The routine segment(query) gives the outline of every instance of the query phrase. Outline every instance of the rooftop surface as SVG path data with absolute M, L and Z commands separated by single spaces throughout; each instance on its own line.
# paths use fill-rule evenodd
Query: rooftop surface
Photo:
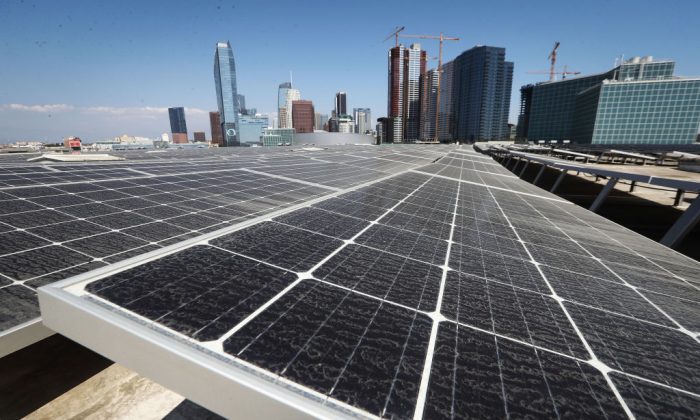
M 0 175 L 3 236 L 19 238 L 0 260 L 0 272 L 9 301 L 1 320 L 14 330 L 39 316 L 33 298 L 38 286 L 46 326 L 224 416 L 441 418 L 459 415 L 479 417 L 629 417 L 666 416 L 692 418 L 700 409 L 700 360 L 698 356 L 700 263 L 517 178 L 499 164 L 469 147 L 396 145 L 392 147 L 338 147 L 319 151 L 259 150 L 182 151 L 155 154 L 127 153 L 125 162 L 98 164 L 2 165 Z

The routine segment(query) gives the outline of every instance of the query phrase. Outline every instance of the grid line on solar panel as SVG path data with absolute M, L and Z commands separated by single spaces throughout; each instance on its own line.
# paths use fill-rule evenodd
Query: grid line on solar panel
M 634 285 L 618 274 L 614 267 L 627 265 L 633 267 L 635 271 L 653 270 L 654 266 L 650 263 L 644 265 L 645 257 L 637 253 L 638 257 L 633 259 L 632 263 L 628 260 L 622 260 L 619 256 L 621 253 L 617 252 L 618 258 L 615 259 L 615 265 L 611 267 L 612 263 L 596 257 L 589 250 L 590 245 L 585 245 L 576 240 L 576 243 L 584 252 L 592 257 L 591 261 L 596 261 L 601 266 L 605 267 L 608 272 L 604 275 L 595 270 L 594 276 L 606 278 L 611 278 L 620 282 L 630 290 L 626 292 L 627 300 L 634 299 L 636 302 L 637 309 L 634 313 L 638 315 L 643 319 L 653 321 L 664 325 L 668 325 L 669 321 L 676 326 L 684 333 L 693 336 L 692 329 L 687 328 L 671 316 L 662 308 L 639 290 Z M 570 259 L 571 258 L 567 252 L 550 250 L 545 254 L 563 256 Z M 614 310 L 622 315 L 633 316 L 623 304 L 623 310 Z M 550 219 L 546 218 L 549 222 L 565 234 L 567 238 L 572 240 L 570 236 L 554 222 Z M 606 293 L 612 293 L 614 286 L 606 286 Z M 541 211 L 528 203 L 534 209 L 542 215 Z M 631 305 L 631 302 L 626 302 L 627 306 Z M 605 232 L 600 232 L 601 235 L 605 235 Z M 571 268 L 565 264 L 567 269 Z M 605 298 L 605 296 L 600 296 L 600 298 Z M 618 242 L 621 246 L 624 244 Z M 599 230 L 592 226 L 593 229 Z M 627 254 L 633 256 L 635 254 Z M 689 319 L 693 319 L 692 315 Z
M 140 242 L 136 244 L 129 244 L 132 248 L 126 247 L 124 243 L 119 244 L 119 248 L 108 250 L 110 243 L 106 235 L 103 240 L 99 233 L 110 232 L 116 233 L 132 225 L 145 226 L 161 219 L 155 219 L 159 217 L 165 219 L 187 215 L 206 214 L 216 215 L 210 210 L 219 210 L 226 211 L 226 207 L 213 202 L 209 205 L 203 206 L 207 211 L 192 211 L 191 206 L 183 206 L 188 213 L 176 212 L 174 207 L 167 209 L 159 205 L 160 202 L 175 202 L 175 199 L 163 198 L 162 188 L 166 185 L 176 185 L 174 184 L 164 184 L 161 179 L 148 176 L 146 177 L 132 177 L 127 180 L 113 181 L 105 180 L 100 186 L 87 184 L 81 179 L 76 180 L 77 184 L 63 184 L 55 188 L 41 187 L 32 193 L 26 189 L 16 188 L 14 192 L 19 195 L 35 197 L 42 204 L 34 204 L 28 199 L 15 199 L 15 195 L 3 193 L 2 198 L 13 200 L 4 202 L 22 202 L 25 206 L 15 210 L 42 209 L 47 205 L 58 206 L 58 210 L 48 209 L 37 212 L 26 212 L 22 214 L 15 214 L 8 216 L 13 221 L 19 221 L 21 226 L 30 227 L 38 224 L 37 231 L 48 229 L 53 229 L 56 233 L 48 236 L 52 236 L 51 240 L 56 241 L 66 241 L 73 240 L 68 245 L 78 247 L 78 245 L 86 241 L 98 241 L 89 247 L 94 250 L 90 253 L 99 256 L 90 262 L 80 262 L 71 267 L 59 266 L 60 270 L 53 271 L 48 268 L 42 272 L 34 270 L 43 267 L 44 255 L 40 255 L 38 263 L 33 266 L 30 273 L 13 273 L 10 277 L 19 276 L 30 285 L 37 287 L 61 279 L 61 273 L 79 273 L 85 271 L 90 267 L 95 267 L 101 265 L 103 261 L 112 263 L 128 257 L 152 250 L 155 245 L 141 245 L 149 242 Z M 271 177 L 262 177 L 250 175 L 250 184 L 244 186 L 254 192 L 256 187 L 260 188 L 260 179 L 271 179 L 264 188 L 278 192 L 270 196 L 279 201 L 272 205 L 261 202 L 252 214 L 247 208 L 240 213 L 249 214 L 244 217 L 237 217 L 220 223 L 202 226 L 200 233 L 223 227 L 228 222 L 232 222 L 237 219 L 242 220 L 249 217 L 253 217 L 261 212 L 271 210 L 283 203 L 294 203 L 309 197 L 309 193 L 316 195 L 329 190 L 325 188 L 314 191 L 308 186 L 301 187 L 298 194 L 282 185 L 278 180 Z M 140 220 L 133 220 L 138 217 L 137 213 L 104 204 L 98 201 L 90 201 L 95 198 L 119 200 L 119 197 L 131 197 L 136 194 L 142 194 L 150 199 L 156 199 L 152 203 L 148 201 L 149 207 L 144 207 L 139 212 L 148 214 L 154 218 L 144 218 Z M 93 222 L 103 222 L 108 224 L 112 227 L 105 227 L 100 224 L 85 222 L 87 226 L 91 226 L 102 231 L 78 233 L 80 229 L 73 229 L 69 232 L 67 237 L 59 238 L 53 236 L 57 235 L 60 227 L 69 227 L 71 223 L 78 223 L 87 217 L 73 217 L 75 216 L 107 216 L 101 220 L 89 219 Z M 4 231 L 12 232 L 13 228 L 16 232 L 11 235 L 24 234 L 31 238 L 35 238 L 34 244 L 29 240 L 23 241 L 22 247 L 46 245 L 52 242 L 37 242 L 42 240 L 39 235 L 29 236 L 20 230 L 23 229 L 8 225 L 3 223 Z M 194 188 L 208 185 L 204 183 L 195 183 L 179 177 L 170 177 L 170 180 L 181 181 L 177 187 L 168 189 L 175 191 L 190 191 L 182 188 Z M 163 246 L 187 239 L 187 233 L 183 235 L 162 239 L 157 246 Z M 129 222 L 126 226 L 122 224 L 115 225 L 106 221 L 122 215 L 128 215 Z M 101 191 L 114 193 L 112 197 L 100 196 L 91 197 L 90 194 L 97 194 Z M 196 194 L 189 201 L 193 203 L 202 201 L 201 194 Z M 148 241 L 161 239 L 148 236 L 139 235 Z M 213 187 L 206 192 L 221 192 L 222 190 Z M 50 223 L 61 222 L 67 222 L 62 226 L 55 226 Z M 157 188 L 149 188 L 141 185 L 151 185 L 152 181 Z M 304 183 L 286 182 L 290 185 L 304 185 Z M 177 223 L 168 229 L 180 229 Z M 130 203 L 130 208 L 141 207 L 134 203 Z M 21 253 L 22 249 L 10 249 L 6 251 L 16 251 Z M 131 236 L 135 242 L 141 239 L 136 236 Z M 261 200 L 252 194 L 250 197 L 255 200 Z M 158 209 L 162 209 L 165 214 L 158 214 Z M 27 252 L 23 255 L 35 255 L 31 252 Z M 217 195 L 210 194 L 206 197 L 216 197 Z M 121 204 L 120 200 L 110 204 Z M 2 262 L 7 263 L 11 255 Z M 132 234 L 134 229 L 125 231 Z M 86 194 L 87 198 L 82 198 L 81 194 Z M 70 214 L 74 209 L 78 214 Z M 231 200 L 220 200 L 225 203 Z M 120 190 L 122 195 L 116 196 Z M 143 200 L 140 196 L 135 198 Z M 200 219 L 206 220 L 207 216 Z M 102 247 L 100 251 L 97 247 Z
M 458 173 L 453 176 L 449 176 L 422 171 L 420 167 L 411 171 L 418 173 L 424 173 L 428 175 L 433 175 L 437 177 L 454 180 L 458 180 L 460 183 L 464 183 L 483 186 L 493 189 L 509 192 L 516 194 L 534 197 L 547 200 L 562 202 L 565 202 L 557 196 L 550 197 L 544 190 L 538 189 L 539 191 L 530 192 L 526 191 L 520 191 L 505 187 L 503 187 L 487 184 L 483 182 L 478 182 L 462 179 L 460 174 Z M 516 183 L 515 185 L 520 185 L 520 183 Z M 567 201 L 566 203 L 571 203 Z
M 688 336 L 690 336 L 693 343 L 696 344 L 695 337 L 690 331 L 681 327 L 678 329 L 674 328 L 668 329 L 662 326 L 652 327 L 653 324 L 633 317 L 625 316 L 620 316 L 617 314 L 612 318 L 620 320 L 618 322 L 623 322 L 623 320 L 629 320 L 624 322 L 636 322 L 644 328 L 649 334 L 653 335 L 654 328 L 661 328 L 661 330 L 665 330 L 667 337 L 672 337 L 679 342 L 680 347 L 683 340 L 689 340 Z M 653 304 L 652 306 L 676 324 L 680 326 L 677 321 L 672 318 L 671 317 L 641 294 L 638 295 L 642 297 L 648 302 Z M 596 309 L 590 308 L 589 310 L 599 314 L 609 314 L 606 316 L 611 316 L 609 312 L 595 308 Z M 584 307 L 580 305 L 572 305 L 567 303 L 567 306 L 574 308 L 578 307 L 577 311 L 582 311 Z
M 539 266 L 535 266 L 547 285 L 551 292 L 551 294 L 559 306 L 581 342 L 592 359 L 598 364 L 603 364 L 591 347 L 583 333 L 575 322 L 567 307 L 564 304 L 561 298 L 552 287 Z M 620 403 L 628 414 L 632 415 L 624 400 L 622 400 L 607 372 L 601 370 L 608 384 L 612 389 Z M 510 222 L 505 212 L 499 205 L 495 195 L 489 190 L 502 214 L 506 219 L 516 235 L 520 239 L 516 229 Z M 527 246 L 525 246 L 526 253 L 531 254 Z M 532 256 L 531 255 L 532 262 L 537 262 Z

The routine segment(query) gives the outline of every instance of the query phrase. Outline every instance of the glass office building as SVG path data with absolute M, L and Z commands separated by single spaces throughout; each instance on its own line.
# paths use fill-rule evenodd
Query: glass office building
M 576 115 L 572 139 L 576 143 L 611 144 L 686 144 L 695 142 L 700 124 L 700 78 L 692 79 L 649 80 L 621 82 L 617 81 L 605 81 L 600 85 L 581 95 L 576 108 L 582 111 Z
M 521 108 L 518 137 L 532 141 L 568 139 L 575 143 L 610 144 L 686 144 L 695 142 L 700 125 L 700 78 L 682 78 L 673 76 L 675 63 L 671 61 L 655 61 L 650 57 L 635 57 L 607 72 L 592 76 L 525 86 L 521 90 Z
M 264 130 L 262 137 L 262 146 L 289 146 L 294 145 L 295 128 L 268 128 Z
M 185 112 L 183 107 L 172 107 L 168 108 L 170 124 L 171 128 L 171 133 L 182 133 L 187 134 L 187 128 L 186 123 Z
M 240 142 L 238 134 L 238 114 L 239 116 L 235 63 L 232 50 L 229 42 L 217 42 L 214 64 L 214 75 L 216 87 L 217 101 L 224 140 L 222 146 L 239 146 Z
M 269 128 L 269 121 L 267 117 L 263 116 L 245 116 L 241 115 L 239 118 L 239 137 L 241 145 L 261 144 L 261 138 L 265 129 Z
M 455 136 L 458 140 L 473 142 L 478 141 L 507 139 L 509 135 L 508 118 L 514 64 L 505 60 L 505 48 L 488 46 L 476 46 L 460 54 L 453 62 L 453 96 L 454 100 Z

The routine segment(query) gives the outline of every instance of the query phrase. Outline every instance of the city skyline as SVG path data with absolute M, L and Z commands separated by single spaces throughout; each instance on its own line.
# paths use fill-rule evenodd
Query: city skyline
M 90 140 L 124 134 L 158 136 L 169 129 L 167 107 L 184 107 L 191 131 L 205 131 L 210 138 L 209 112 L 218 109 L 211 85 L 211 48 L 216 42 L 229 39 L 237 61 L 238 90 L 246 94 L 247 104 L 264 113 L 275 113 L 276 87 L 294 72 L 294 84 L 324 115 L 333 109 L 333 93 L 341 90 L 349 93 L 347 108 L 371 107 L 374 119 L 384 116 L 386 97 L 386 54 L 394 40 L 382 41 L 396 25 L 405 25 L 408 32 L 459 36 L 463 41 L 445 44 L 443 61 L 447 61 L 477 44 L 506 47 L 510 61 L 515 62 L 509 122 L 516 123 L 520 86 L 545 80 L 547 76 L 526 73 L 548 69 L 546 57 L 553 41 L 561 41 L 558 70 L 565 65 L 583 75 L 608 70 L 617 57 L 648 54 L 676 60 L 678 75 L 691 76 L 700 74 L 699 42 L 693 32 L 693 17 L 700 8 L 694 1 L 675 3 L 673 8 L 656 8 L 652 17 L 645 2 L 618 2 L 556 8 L 556 3 L 520 6 L 516 2 L 498 10 L 481 5 L 429 5 L 386 2 L 378 6 L 359 32 L 349 22 L 325 22 L 316 10 L 291 24 L 282 18 L 294 13 L 293 5 L 281 4 L 268 17 L 291 32 L 289 38 L 279 38 L 274 31 L 261 30 L 253 17 L 260 9 L 250 4 L 235 5 L 211 4 L 198 7 L 164 8 L 164 3 L 78 6 L 48 4 L 37 8 L 18 2 L 7 2 L 0 6 L 0 60 L 7 64 L 0 71 L 0 142 L 28 139 L 56 140 L 74 134 Z M 339 29 L 349 34 L 360 47 L 349 61 L 342 50 L 313 48 L 299 41 L 313 34 L 318 37 Z M 181 34 L 163 30 L 146 17 L 157 15 L 168 21 L 181 18 L 196 22 L 238 22 L 224 31 L 198 30 Z M 437 42 L 423 40 L 422 45 L 431 57 L 437 55 Z M 177 46 L 177 60 L 173 59 L 170 45 Z M 436 68 L 436 60 L 429 60 L 428 69 Z M 401 38 L 404 45 L 419 41 Z M 249 33 L 254 33 L 256 42 L 251 44 Z M 435 19 L 418 19 L 432 13 Z M 29 26 L 29 17 L 38 24 Z

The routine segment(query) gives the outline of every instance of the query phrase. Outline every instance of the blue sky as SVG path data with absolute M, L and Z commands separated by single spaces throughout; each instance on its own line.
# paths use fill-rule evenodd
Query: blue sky
M 371 107 L 373 119 L 386 115 L 386 53 L 393 41 L 382 41 L 398 25 L 406 26 L 406 33 L 451 35 L 462 39 L 444 44 L 445 61 L 478 43 L 505 47 L 508 60 L 515 62 L 510 121 L 516 121 L 520 86 L 547 78 L 526 72 L 548 69 L 547 55 L 554 41 L 561 41 L 558 64 L 586 74 L 611 69 L 617 56 L 646 55 L 677 60 L 677 75 L 700 75 L 700 1 L 528 1 L 365 1 L 343 2 L 295 1 L 240 2 L 222 1 L 29 1 L 1 0 L 0 5 L 0 142 L 28 139 L 56 140 L 72 134 L 90 141 L 124 134 L 154 136 L 169 130 L 167 106 L 186 106 L 189 131 L 209 131 L 207 111 L 216 109 L 213 75 L 213 54 L 217 40 L 231 40 L 237 65 L 238 91 L 246 95 L 247 107 L 256 107 L 259 112 L 275 112 L 278 84 L 288 79 L 290 69 L 303 98 L 312 100 L 317 111 L 329 113 L 336 90 L 348 92 L 348 107 Z M 420 41 L 431 56 L 437 56 L 437 41 Z

